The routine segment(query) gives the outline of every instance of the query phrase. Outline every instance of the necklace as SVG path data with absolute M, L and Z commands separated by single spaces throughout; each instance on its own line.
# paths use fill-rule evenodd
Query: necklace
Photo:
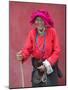
M 45 44 L 45 39 L 46 33 L 44 31 L 44 35 L 42 36 L 44 36 L 44 40 L 43 47 L 41 48 L 39 47 L 38 42 L 38 32 L 36 32 L 36 45 L 41 52 L 44 52 Z

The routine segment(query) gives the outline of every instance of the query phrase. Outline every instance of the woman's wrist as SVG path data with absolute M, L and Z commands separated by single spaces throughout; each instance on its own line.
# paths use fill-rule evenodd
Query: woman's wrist
M 47 59 L 43 62 L 44 67 L 45 66 L 47 70 L 47 74 L 51 74 L 53 71 L 53 69 L 51 65 Z
M 20 61 L 24 59 L 23 54 L 22 56 L 21 52 L 18 52 L 16 55 L 17 60 Z

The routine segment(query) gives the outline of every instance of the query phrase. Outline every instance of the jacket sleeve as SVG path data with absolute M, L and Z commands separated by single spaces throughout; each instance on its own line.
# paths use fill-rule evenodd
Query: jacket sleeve
M 22 53 L 22 55 L 25 61 L 31 54 L 33 45 L 32 46 L 33 42 L 32 44 L 32 39 L 31 35 L 32 33 L 30 31 L 27 37 L 27 39 L 24 45 L 24 48 L 21 49 Z
M 57 35 L 56 30 L 53 30 L 53 43 L 52 41 L 53 45 L 53 51 L 51 55 L 48 59 L 48 60 L 52 66 L 53 65 L 57 62 L 57 61 L 59 57 L 60 51 L 61 51 L 58 38 Z

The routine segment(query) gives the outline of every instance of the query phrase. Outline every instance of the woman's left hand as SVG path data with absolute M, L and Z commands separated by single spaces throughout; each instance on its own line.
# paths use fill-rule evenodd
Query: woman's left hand
M 36 68 L 39 69 L 41 72 L 45 70 L 45 66 L 43 65 L 40 66 Z

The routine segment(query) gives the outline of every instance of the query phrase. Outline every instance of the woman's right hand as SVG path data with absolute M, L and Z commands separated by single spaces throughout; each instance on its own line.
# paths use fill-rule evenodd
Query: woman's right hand
M 21 52 L 20 50 L 16 55 L 16 59 L 19 61 L 23 59 L 23 55 L 22 57 Z

